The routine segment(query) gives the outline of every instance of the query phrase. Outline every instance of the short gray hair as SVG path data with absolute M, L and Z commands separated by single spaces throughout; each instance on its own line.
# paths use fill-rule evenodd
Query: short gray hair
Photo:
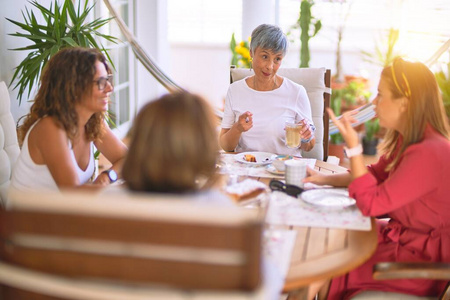
M 263 49 L 271 50 L 275 53 L 282 52 L 283 56 L 286 54 L 287 50 L 288 44 L 286 36 L 278 26 L 267 24 L 261 24 L 253 30 L 251 37 L 250 52 L 254 54 L 254 51 L 259 47 Z

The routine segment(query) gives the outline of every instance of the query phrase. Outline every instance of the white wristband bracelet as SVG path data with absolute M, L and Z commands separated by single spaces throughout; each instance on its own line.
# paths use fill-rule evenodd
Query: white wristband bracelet
M 358 145 L 352 148 L 350 148 L 344 147 L 345 153 L 348 158 L 350 158 L 359 155 L 363 153 L 363 149 L 361 144 L 358 144 Z
M 309 143 L 314 137 L 314 135 L 313 135 L 308 139 L 306 139 L 306 140 L 302 138 L 301 141 L 303 143 Z

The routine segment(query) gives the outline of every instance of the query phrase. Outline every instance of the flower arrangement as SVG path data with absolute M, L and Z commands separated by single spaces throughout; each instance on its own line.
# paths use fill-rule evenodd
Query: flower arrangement
M 236 42 L 234 33 L 233 32 L 230 44 L 230 48 L 232 53 L 232 56 L 231 65 L 234 65 L 238 67 L 245 68 L 251 68 L 251 64 L 250 47 L 249 48 L 250 42 L 250 38 L 246 41 L 241 41 L 238 45 Z

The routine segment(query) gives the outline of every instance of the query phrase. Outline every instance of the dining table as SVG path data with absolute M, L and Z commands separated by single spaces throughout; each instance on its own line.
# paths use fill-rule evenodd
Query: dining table
M 338 224 L 329 225 L 327 221 L 317 220 L 311 224 L 291 221 L 295 219 L 295 215 L 279 224 L 268 221 L 271 212 L 270 201 L 266 201 L 275 193 L 267 189 L 263 196 L 259 195 L 253 199 L 247 199 L 239 203 L 245 207 L 252 207 L 261 211 L 266 221 L 267 232 L 275 232 L 279 230 L 294 234 L 290 255 L 284 281 L 283 293 L 289 293 L 289 300 L 307 299 L 308 287 L 315 282 L 328 280 L 344 274 L 357 267 L 369 259 L 376 249 L 377 245 L 377 233 L 374 219 L 362 216 L 356 206 L 352 210 L 353 214 L 359 213 L 359 219 L 365 218 L 365 225 L 363 230 Z M 272 179 L 284 181 L 283 175 L 267 172 L 268 165 L 260 166 L 258 169 L 248 164 L 240 164 L 230 163 L 237 154 L 227 153 L 222 153 L 222 162 L 225 161 L 225 170 L 222 174 L 227 184 L 245 181 L 251 179 L 252 183 L 256 181 L 267 186 Z M 332 174 L 348 172 L 346 168 L 315 159 L 308 159 L 308 164 L 317 171 L 326 174 Z M 327 215 L 327 211 L 314 211 L 311 207 L 311 214 L 307 211 L 310 216 L 317 216 L 322 217 Z M 303 202 L 286 195 L 293 204 Z M 303 208 L 310 209 L 307 204 L 301 203 Z M 336 214 L 336 210 L 329 213 Z

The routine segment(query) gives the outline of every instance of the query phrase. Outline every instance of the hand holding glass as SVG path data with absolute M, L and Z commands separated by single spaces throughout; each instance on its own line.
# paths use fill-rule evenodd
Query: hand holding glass
M 303 123 L 297 123 L 290 121 L 286 121 L 285 124 L 285 132 L 286 136 L 285 143 L 288 148 L 297 148 L 301 146 L 301 137 L 300 133 L 302 129 L 303 125 Z

